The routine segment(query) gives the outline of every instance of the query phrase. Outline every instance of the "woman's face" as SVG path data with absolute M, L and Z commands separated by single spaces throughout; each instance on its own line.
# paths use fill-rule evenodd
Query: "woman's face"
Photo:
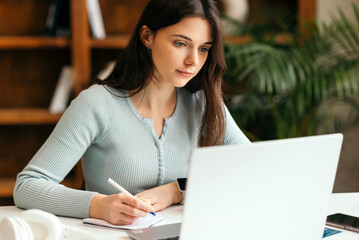
M 161 29 L 155 34 L 151 34 L 149 47 L 151 48 L 153 62 L 154 64 L 154 75 L 160 84 L 170 84 L 175 87 L 182 87 L 188 83 L 201 69 L 207 59 L 209 50 L 212 45 L 211 27 L 207 20 L 202 19 L 198 17 L 186 17 L 178 23 Z

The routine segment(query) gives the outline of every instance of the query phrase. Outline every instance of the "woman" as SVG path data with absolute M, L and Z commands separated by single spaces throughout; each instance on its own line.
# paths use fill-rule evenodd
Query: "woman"
M 71 103 L 49 138 L 21 173 L 19 173 L 14 191 L 14 199 L 17 206 L 23 208 L 39 208 L 58 215 L 84 218 L 88 216 L 103 219 L 114 224 L 128 224 L 152 211 L 158 211 L 183 200 L 182 194 L 177 188 L 175 180 L 187 175 L 189 157 L 192 148 L 224 144 L 250 143 L 236 125 L 223 103 L 221 87 L 221 78 L 225 68 L 225 64 L 220 20 L 214 0 L 151 0 L 144 10 L 127 47 L 111 74 L 104 80 L 84 91 Z M 82 157 L 86 191 L 71 189 L 58 184 Z M 120 193 L 105 181 L 109 176 L 134 195 L 135 197 Z

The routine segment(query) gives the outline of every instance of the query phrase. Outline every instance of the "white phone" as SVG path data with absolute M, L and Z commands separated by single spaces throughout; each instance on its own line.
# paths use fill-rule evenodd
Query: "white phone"
M 50 240 L 72 239 L 81 240 L 98 240 L 89 233 L 81 229 L 75 228 L 62 224 L 60 220 L 53 214 L 41 210 L 35 209 L 30 209 L 22 212 L 17 216 L 3 218 L 0 224 L 0 240 L 35 240 L 39 239 Z

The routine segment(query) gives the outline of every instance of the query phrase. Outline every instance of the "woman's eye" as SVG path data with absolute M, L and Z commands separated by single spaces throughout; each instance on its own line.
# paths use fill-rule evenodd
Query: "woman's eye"
M 208 52 L 209 50 L 209 48 L 203 47 L 199 49 L 201 52 Z
M 175 45 L 179 47 L 185 46 L 185 43 L 183 42 L 175 42 Z

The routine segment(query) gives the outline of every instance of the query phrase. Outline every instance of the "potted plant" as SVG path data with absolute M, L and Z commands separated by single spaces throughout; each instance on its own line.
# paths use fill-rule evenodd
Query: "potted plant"
M 286 11 L 278 11 L 273 16 L 276 20 L 275 28 L 258 24 L 244 24 L 224 16 L 227 22 L 231 21 L 234 29 L 238 28 L 242 34 L 249 35 L 252 40 L 248 43 L 237 45 L 229 42 L 225 44 L 225 51 L 228 70 L 224 77 L 227 104 L 238 125 L 245 130 L 248 136 L 253 140 L 275 139 L 310 135 L 314 135 L 319 133 L 342 132 L 353 126 L 357 126 L 359 122 L 359 105 L 357 101 L 359 68 L 359 38 L 358 34 L 359 22 L 359 13 L 357 5 L 352 5 L 356 18 L 356 23 L 349 23 L 343 12 L 339 10 L 340 16 L 329 24 L 320 23 L 306 24 L 305 31 L 297 29 L 290 32 L 292 22 L 291 14 L 282 14 Z M 278 36 L 285 37 L 286 41 L 278 41 Z M 348 109 L 343 116 L 343 105 Z M 284 32 L 288 34 L 277 35 Z

